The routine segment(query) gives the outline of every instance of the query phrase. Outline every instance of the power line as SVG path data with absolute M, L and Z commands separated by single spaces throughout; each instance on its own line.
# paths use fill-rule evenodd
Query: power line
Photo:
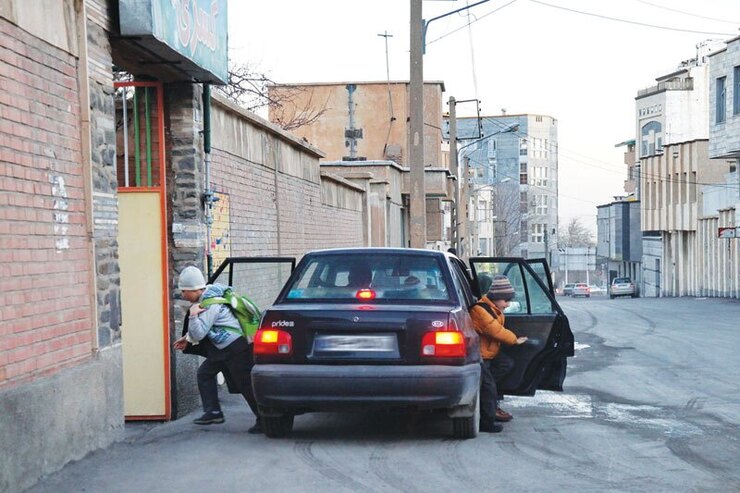
M 624 172 L 592 164 L 592 161 L 601 162 L 611 166 L 612 164 L 602 160 L 590 157 L 562 147 L 558 144 L 556 148 L 559 154 L 563 155 L 569 159 L 587 166 L 623 176 Z M 685 182 L 679 179 L 666 178 L 662 175 L 653 174 L 645 172 L 641 168 L 640 172 L 641 176 L 660 181 L 664 181 L 667 183 L 685 183 L 695 185 L 709 186 L 729 188 L 736 188 L 740 185 L 734 184 L 708 183 L 688 180 Z M 528 141 L 534 138 L 529 134 L 519 130 L 509 132 Z M 508 128 L 508 125 L 498 121 L 490 117 L 484 117 L 484 119 L 492 123 L 500 128 Z M 577 156 L 582 156 L 590 161 L 585 161 L 574 157 L 570 155 L 571 153 Z
M 507 3 L 497 8 L 490 12 L 479 17 L 472 21 L 470 21 L 466 24 L 462 26 L 440 36 L 426 43 L 428 47 L 428 45 L 440 40 L 463 29 L 467 27 L 471 24 L 475 22 L 479 21 L 488 16 L 499 11 L 508 6 L 516 2 L 518 0 L 512 0 Z
M 712 32 L 692 30 L 652 24 L 607 16 L 590 12 L 587 12 L 560 6 L 551 4 L 537 0 L 529 0 L 530 2 L 553 8 L 589 16 L 625 23 L 658 29 L 699 34 L 730 36 L 736 36 L 737 33 Z
M 668 7 L 653 3 L 643 0 L 636 0 L 637 2 L 652 6 L 656 8 L 679 13 L 690 16 L 700 18 L 721 22 L 736 25 L 740 24 L 740 21 L 732 21 L 713 17 L 705 16 Z

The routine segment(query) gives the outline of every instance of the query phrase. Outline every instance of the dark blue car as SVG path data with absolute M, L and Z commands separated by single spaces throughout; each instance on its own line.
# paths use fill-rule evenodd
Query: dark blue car
M 386 410 L 445 411 L 451 419 L 455 438 L 472 438 L 478 435 L 480 359 L 477 339 L 468 310 L 480 295 L 479 281 L 500 273 L 508 276 L 518 295 L 507 312 L 507 325 L 531 342 L 506 349 L 517 365 L 500 387 L 505 394 L 533 395 L 536 389 L 562 390 L 567 357 L 573 355 L 573 339 L 566 317 L 555 300 L 546 263 L 515 258 L 474 258 L 467 267 L 460 259 L 445 252 L 413 249 L 361 248 L 316 251 L 306 254 L 291 274 L 274 303 L 264 311 L 254 347 L 256 364 L 251 377 L 267 437 L 284 437 L 292 431 L 295 416 L 309 412 Z M 218 272 L 229 277 L 241 259 L 229 259 Z

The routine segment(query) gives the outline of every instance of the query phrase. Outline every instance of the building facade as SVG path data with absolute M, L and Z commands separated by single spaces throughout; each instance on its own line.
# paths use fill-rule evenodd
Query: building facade
M 712 54 L 721 48 L 722 44 L 706 42 L 698 46 L 696 58 L 682 62 L 676 71 L 656 79 L 658 84 L 639 91 L 636 100 L 636 120 L 637 154 L 640 171 L 639 197 L 643 205 L 641 223 L 645 241 L 643 265 L 649 272 L 644 272 L 645 285 L 643 291 L 644 295 L 669 296 L 696 295 L 702 291 L 703 267 L 700 261 L 706 246 L 699 238 L 700 222 L 710 212 L 703 210 L 703 192 L 724 182 L 728 167 L 726 163 L 710 159 L 708 151 L 710 145 L 710 70 Z M 660 249 L 655 243 L 660 240 Z
M 269 121 L 291 128 L 294 121 L 300 121 L 303 115 L 311 115 L 307 122 L 290 130 L 297 137 L 320 147 L 326 154 L 323 162 L 331 165 L 335 172 L 353 175 L 363 168 L 370 173 L 378 172 L 377 163 L 391 161 L 401 166 L 404 172 L 400 201 L 402 219 L 386 221 L 388 225 L 396 224 L 401 228 L 398 232 L 388 233 L 388 239 L 391 243 L 405 246 L 409 245 L 409 215 L 410 179 L 408 158 L 410 145 L 410 84 L 405 81 L 384 82 L 351 82 L 284 84 L 269 86 L 268 91 L 270 99 L 281 102 L 281 108 L 270 106 Z M 443 81 L 424 82 L 424 148 L 427 248 L 445 249 L 451 245 L 451 226 L 450 205 L 455 199 L 455 177 L 451 175 L 443 159 L 441 143 Z M 388 214 L 395 214 L 394 205 L 399 199 L 390 192 L 381 201 L 389 207 Z M 381 171 L 376 179 L 381 180 L 389 175 Z M 344 166 L 340 163 L 355 163 Z
M 0 264 L 4 302 L 0 315 L 0 482 L 0 491 L 20 491 L 67 463 L 124 437 L 124 420 L 165 420 L 180 417 L 200 406 L 195 375 L 199 358 L 172 351 L 172 342 L 180 336 L 187 305 L 176 288 L 179 271 L 193 264 L 204 270 L 228 256 L 299 256 L 314 248 L 368 245 L 373 218 L 368 216 L 368 189 L 320 167 L 323 151 L 219 97 L 204 98 L 202 80 L 219 85 L 226 77 L 226 0 L 175 3 L 157 0 L 47 0 L 43 12 L 34 1 L 7 0 L 0 2 Z M 279 283 L 272 277 L 254 276 L 243 289 L 262 305 L 272 302 L 269 294 Z M 208 26 L 185 51 L 177 42 L 178 27 L 195 26 L 194 14 Z M 219 198 L 208 210 L 202 205 L 209 194 Z M 172 9 L 167 16 L 154 16 L 154 9 Z M 210 138 L 210 152 L 206 154 L 206 133 Z
M 616 277 L 629 277 L 640 286 L 642 282 L 641 264 L 643 255 L 642 238 L 640 227 L 640 202 L 633 199 L 618 198 L 613 203 L 597 206 L 597 243 L 596 247 L 597 263 L 597 269 L 602 271 L 601 277 L 608 284 Z
M 474 144 L 464 151 L 468 169 L 471 191 L 473 231 L 478 231 L 477 252 L 494 255 L 508 255 L 547 259 L 553 270 L 558 270 L 559 263 L 557 241 L 558 219 L 558 147 L 557 120 L 549 116 L 524 114 L 486 117 L 457 117 L 458 148 L 489 135 L 492 137 Z M 449 122 L 445 123 L 445 136 L 449 139 Z
M 740 207 L 740 36 L 727 41 L 726 48 L 710 55 L 709 106 L 709 157 L 714 161 L 719 162 L 719 168 L 728 170 L 717 187 L 704 187 L 704 209 L 706 218 L 701 227 L 703 241 L 707 244 L 705 262 L 712 267 L 713 276 L 703 275 L 702 292 L 707 295 L 740 298 L 740 215 L 738 211 Z M 734 237 L 720 237 L 720 227 L 724 233 L 734 227 Z

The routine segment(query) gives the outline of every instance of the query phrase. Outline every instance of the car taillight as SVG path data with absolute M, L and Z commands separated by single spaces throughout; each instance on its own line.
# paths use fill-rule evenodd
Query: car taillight
M 376 291 L 371 289 L 361 289 L 357 291 L 356 295 L 355 295 L 357 299 L 362 300 L 372 300 L 376 298 Z
M 275 329 L 261 329 L 256 332 L 254 339 L 254 345 L 253 352 L 257 355 L 290 355 L 292 352 L 292 336 L 286 331 Z
M 425 333 L 422 339 L 421 354 L 424 357 L 465 357 L 465 342 L 462 333 L 455 331 L 445 330 L 447 331 L 433 331 Z

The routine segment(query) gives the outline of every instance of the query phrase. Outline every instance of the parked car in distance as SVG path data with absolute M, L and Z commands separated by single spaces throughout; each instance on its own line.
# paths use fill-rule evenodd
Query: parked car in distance
M 584 283 L 576 283 L 573 288 L 572 295 L 574 297 L 582 296 L 585 297 L 590 297 L 590 289 L 588 285 Z
M 573 294 L 573 290 L 575 286 L 575 283 L 568 283 L 564 285 L 563 291 L 563 295 L 567 296 L 571 296 Z
M 603 287 L 595 285 L 589 285 L 590 291 L 592 295 L 602 295 L 606 293 L 606 289 Z
M 343 412 L 402 411 L 440 413 L 450 418 L 453 437 L 460 439 L 473 438 L 479 433 L 480 354 L 478 337 L 468 311 L 481 295 L 480 286 L 497 274 L 507 275 L 515 290 L 515 300 L 506 311 L 506 324 L 519 335 L 530 338 L 526 344 L 501 349 L 513 359 L 517 370 L 508 375 L 497 388 L 506 395 L 534 395 L 536 390 L 562 391 L 568 357 L 573 355 L 574 340 L 567 318 L 555 299 L 552 286 L 541 279 L 550 279 L 549 267 L 538 259 L 473 257 L 468 265 L 454 255 L 434 250 L 388 248 L 350 248 L 313 251 L 305 254 L 283 286 L 274 303 L 264 309 L 259 329 L 255 335 L 252 381 L 266 436 L 273 438 L 288 436 L 294 427 L 294 417 L 308 412 Z M 241 267 L 238 258 L 226 260 L 213 277 L 236 285 Z
M 629 296 L 633 298 L 639 297 L 636 284 L 628 277 L 617 277 L 612 280 L 609 291 L 610 298 L 613 299 L 619 296 Z

